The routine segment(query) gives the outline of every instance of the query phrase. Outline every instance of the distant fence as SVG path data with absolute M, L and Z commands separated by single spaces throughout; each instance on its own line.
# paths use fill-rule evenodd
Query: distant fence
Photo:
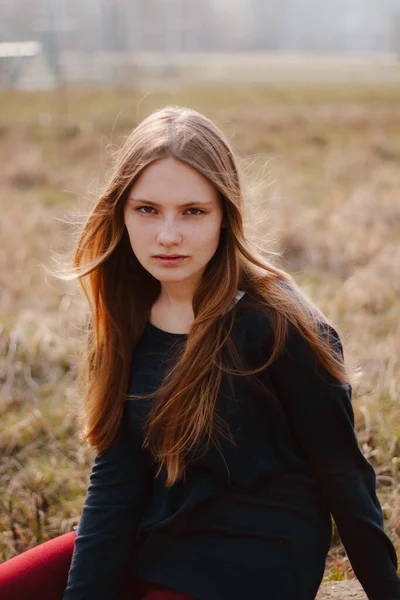
M 250 82 L 283 83 L 297 82 L 312 83 L 367 83 L 400 84 L 400 59 L 396 53 L 378 54 L 326 53 L 286 53 L 165 53 L 123 53 L 99 52 L 91 54 L 65 52 L 60 55 L 59 69 L 63 82 L 68 83 L 118 85 L 138 85 L 151 83 L 176 82 L 188 83 L 199 82 Z M 19 73 L 18 79 L 13 82 L 13 86 L 20 89 L 46 89 L 58 85 L 53 70 L 42 54 L 31 59 Z

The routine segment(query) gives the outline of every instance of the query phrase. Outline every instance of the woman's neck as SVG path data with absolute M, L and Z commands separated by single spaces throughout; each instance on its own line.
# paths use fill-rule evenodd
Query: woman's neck
M 190 328 L 194 320 L 194 314 L 192 306 L 183 307 L 182 305 L 174 308 L 169 305 L 163 304 L 157 299 L 153 306 L 152 304 L 149 321 L 155 326 L 163 330 L 178 333 L 189 333 Z

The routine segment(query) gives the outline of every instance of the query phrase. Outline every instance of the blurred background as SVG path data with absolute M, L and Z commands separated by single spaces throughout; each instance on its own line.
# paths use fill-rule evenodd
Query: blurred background
M 352 389 L 359 446 L 376 470 L 378 494 L 385 514 L 385 526 L 399 552 L 400 544 L 400 6 L 398 0 L 150 0 L 3 0 L 0 10 L 0 562 L 69 530 L 79 521 L 94 453 L 80 441 L 77 421 L 80 399 L 76 386 L 76 369 L 87 308 L 77 285 L 56 281 L 45 270 L 56 266 L 53 259 L 70 253 L 76 225 L 99 195 L 114 152 L 137 123 L 155 109 L 168 104 L 186 105 L 206 113 L 228 135 L 243 168 L 246 196 L 260 242 L 266 249 L 281 253 L 276 262 L 293 276 L 341 333 L 347 363 L 360 367 L 363 373 Z M 324 578 L 342 579 L 353 576 L 346 554 L 335 531 Z
M 345 81 L 353 77 L 370 79 L 372 74 L 386 79 L 393 75 L 400 53 L 400 5 L 398 0 L 303 0 L 154 0 L 88 0 L 84 3 L 78 0 L 18 0 L 2 2 L 0 31 L 1 47 L 1 86 L 27 90 L 51 88 L 62 82 L 95 82 L 109 85 L 134 84 L 149 78 L 178 78 L 187 81 L 234 78 L 238 76 L 254 80 L 321 77 L 328 80 L 338 77 L 338 69 Z M 299 71 L 297 67 L 307 61 L 307 67 Z M 320 52 L 328 55 L 321 62 Z

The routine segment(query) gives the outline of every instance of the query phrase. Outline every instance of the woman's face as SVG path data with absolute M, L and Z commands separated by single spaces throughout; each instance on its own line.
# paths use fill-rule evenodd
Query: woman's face
M 124 208 L 124 220 L 128 233 L 132 249 L 141 265 L 164 285 L 165 289 L 176 290 L 184 283 L 186 290 L 195 290 L 208 263 L 216 251 L 219 242 L 223 212 L 220 196 L 212 184 L 196 170 L 187 164 L 172 157 L 168 157 L 154 162 L 144 169 L 133 185 Z M 158 259 L 159 255 L 166 256 L 177 255 L 185 257 L 172 263 Z

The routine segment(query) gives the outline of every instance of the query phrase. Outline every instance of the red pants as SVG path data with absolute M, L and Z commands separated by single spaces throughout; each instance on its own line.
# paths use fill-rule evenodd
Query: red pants
M 63 594 L 67 584 L 68 573 L 72 558 L 76 533 L 72 531 L 36 546 L 0 564 L 0 600 L 30 600 L 40 597 L 43 591 L 47 600 L 61 600 Z M 173 590 L 169 588 L 156 585 L 142 579 L 135 581 L 133 576 L 129 577 L 129 572 L 124 580 L 120 600 L 193 600 L 193 598 L 185 593 Z M 134 591 L 139 588 L 139 595 Z

